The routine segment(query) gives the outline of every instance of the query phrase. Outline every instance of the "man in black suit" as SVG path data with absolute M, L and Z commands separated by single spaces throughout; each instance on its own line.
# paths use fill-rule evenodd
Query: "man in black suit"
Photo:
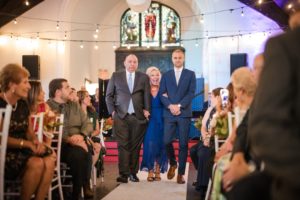
M 139 169 L 139 154 L 147 124 L 147 121 L 150 111 L 151 100 L 149 79 L 147 75 L 141 72 L 137 71 L 138 65 L 138 60 L 136 56 L 131 54 L 125 58 L 124 65 L 126 70 L 113 73 L 113 74 L 108 84 L 106 95 L 106 102 L 109 112 L 112 116 L 114 121 L 114 128 L 118 145 L 119 173 L 120 175 L 117 179 L 118 182 L 128 183 L 128 178 L 134 182 L 140 181 L 136 175 Z
M 270 39 L 266 45 L 265 54 L 265 64 L 253 104 L 253 109 L 251 109 L 249 117 L 249 126 L 248 131 L 252 154 L 265 164 L 265 172 L 269 174 L 272 178 L 272 199 L 288 199 L 290 200 L 299 199 L 300 195 L 300 80 L 300 11 L 298 11 L 290 17 L 290 26 L 293 30 L 279 36 Z

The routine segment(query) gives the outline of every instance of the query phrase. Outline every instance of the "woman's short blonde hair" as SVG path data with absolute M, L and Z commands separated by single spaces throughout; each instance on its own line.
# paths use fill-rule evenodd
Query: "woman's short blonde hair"
M 2 92 L 5 92 L 9 90 L 9 84 L 12 83 L 18 84 L 21 82 L 22 78 L 26 78 L 30 76 L 30 74 L 27 69 L 17 64 L 9 64 L 2 68 L 2 69 L 0 73 L 0 87 Z
M 150 76 L 153 71 L 157 71 L 159 74 L 159 82 L 161 79 L 161 74 L 160 70 L 156 67 L 155 66 L 151 66 L 147 68 L 146 73 L 149 77 L 150 77 Z
M 248 67 L 240 67 L 233 72 L 231 76 L 231 80 L 234 87 L 234 88 L 239 89 L 243 89 L 248 96 L 254 96 L 256 89 L 256 87 L 257 85 L 253 75 Z

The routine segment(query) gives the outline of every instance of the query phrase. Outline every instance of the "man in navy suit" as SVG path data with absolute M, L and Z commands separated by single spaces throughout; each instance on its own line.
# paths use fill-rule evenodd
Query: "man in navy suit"
M 192 100 L 194 96 L 196 86 L 196 82 L 195 73 L 183 67 L 185 55 L 182 49 L 175 49 L 172 54 L 172 61 L 174 65 L 174 69 L 170 70 L 163 75 L 161 81 L 160 92 L 160 96 L 161 100 L 164 105 L 163 118 L 164 116 L 164 142 L 166 146 L 167 153 L 170 163 L 170 167 L 167 175 L 168 179 L 172 179 L 175 175 L 175 171 L 177 167 L 177 163 L 172 142 L 176 134 L 176 130 L 178 130 L 179 136 L 179 166 L 177 180 L 178 185 L 186 183 L 183 177 L 185 170 L 188 152 L 188 136 L 190 123 L 190 119 L 192 116 L 192 110 L 191 106 Z

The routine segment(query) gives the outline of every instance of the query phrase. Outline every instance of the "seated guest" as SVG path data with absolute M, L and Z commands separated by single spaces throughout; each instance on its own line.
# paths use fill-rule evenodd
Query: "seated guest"
M 72 177 L 73 186 L 72 199 L 79 199 L 81 192 L 81 188 L 84 187 L 84 194 L 85 198 L 89 198 L 93 196 L 93 192 L 91 191 L 89 183 L 91 174 L 92 160 L 92 155 L 93 147 L 90 145 L 88 136 L 92 132 L 92 128 L 88 118 L 86 114 L 82 110 L 80 106 L 77 102 L 70 101 L 71 89 L 66 79 L 59 79 L 53 79 L 49 84 L 49 96 L 50 98 L 47 103 L 51 109 L 55 112 L 64 114 L 64 128 L 63 132 L 62 153 L 62 161 L 67 163 L 70 168 L 71 173 Z
M 232 141 L 235 146 L 238 141 L 241 135 L 245 133 L 245 129 L 247 129 L 248 111 L 253 99 L 255 93 L 256 87 L 256 82 L 249 68 L 245 67 L 242 67 L 235 70 L 232 75 L 231 78 L 236 99 L 235 101 L 236 109 L 235 116 L 240 115 L 241 122 L 237 122 L 237 129 L 233 131 L 232 135 L 236 135 L 234 136 Z M 231 154 L 227 154 L 221 157 L 218 161 L 216 169 L 214 178 L 213 185 L 212 199 L 216 199 L 221 198 L 222 194 L 220 194 L 221 190 L 220 184 L 222 179 L 224 190 L 228 191 L 232 185 L 237 179 L 240 174 L 238 173 L 243 173 L 248 170 L 248 166 L 244 171 L 240 170 L 245 168 L 240 162 L 234 162 L 239 160 L 236 156 L 240 154 L 236 152 L 236 146 L 233 147 L 233 152 L 234 160 L 230 161 Z M 238 164 L 241 167 L 232 171 L 231 167 L 237 166 L 232 164 Z M 246 144 L 247 143 L 243 142 L 242 148 L 246 150 Z M 232 178 L 232 173 L 236 175 Z
M 21 194 L 20 199 L 25 200 L 30 200 L 33 194 L 35 195 L 35 199 L 40 200 L 45 199 L 47 193 L 52 180 L 56 159 L 54 154 L 52 154 L 52 150 L 38 141 L 36 135 L 34 134 L 32 124 L 30 118 L 30 112 L 27 103 L 23 99 L 27 97 L 30 86 L 28 79 L 30 73 L 24 68 L 15 64 L 8 64 L 0 71 L 0 83 L 1 87 L 0 100 L 0 107 L 4 109 L 8 103 L 13 107 L 10 124 L 9 133 L 7 144 L 7 150 L 5 164 L 5 180 L 12 180 L 21 179 Z
M 49 106 L 46 104 L 44 99 L 45 93 L 42 88 L 41 82 L 36 80 L 30 80 L 29 82 L 31 86 L 30 90 L 29 91 L 27 100 L 29 107 L 31 115 L 33 115 L 43 112 L 41 113 L 45 113 L 45 114 L 44 118 L 49 116 L 50 114 L 51 113 L 54 117 L 54 113 L 51 112 Z M 46 135 L 43 139 L 47 145 L 51 145 L 51 137 L 50 135 Z M 38 127 L 38 124 L 35 125 L 37 126 L 32 128 L 34 128 L 34 131 L 37 131 Z M 33 123 L 33 118 L 32 121 Z
M 97 137 L 100 133 L 99 120 L 97 112 L 96 112 L 94 107 L 91 104 L 91 99 L 89 93 L 85 90 L 81 90 L 77 92 L 79 103 L 84 113 L 87 114 L 88 118 L 92 124 L 93 126 L 93 131 L 90 136 L 92 140 L 94 148 L 93 163 L 93 165 L 95 165 L 99 158 L 100 150 L 101 146 L 99 137 Z
M 262 72 L 257 91 L 249 116 L 249 129 L 248 127 L 250 146 L 250 152 L 259 160 L 263 160 L 265 167 L 264 171 L 270 175 L 272 180 L 271 198 L 275 200 L 284 199 L 294 200 L 299 199 L 300 195 L 300 130 L 300 83 L 299 85 L 300 76 L 300 7 L 298 2 L 298 7 L 292 6 L 297 11 L 291 15 L 289 23 L 292 30 L 271 39 L 267 42 L 265 52 L 265 64 Z
M 201 196 L 205 196 L 206 191 L 213 163 L 213 157 L 215 152 L 213 143 L 212 145 L 211 135 L 209 131 L 209 125 L 213 115 L 215 114 L 217 104 L 221 104 L 220 91 L 223 88 L 216 88 L 212 90 L 211 97 L 211 105 L 206 111 L 204 116 L 202 120 L 201 133 L 201 141 L 200 141 L 190 149 L 190 154 L 194 165 L 197 170 L 197 181 L 193 184 L 196 186 L 196 190 L 198 190 L 201 192 Z

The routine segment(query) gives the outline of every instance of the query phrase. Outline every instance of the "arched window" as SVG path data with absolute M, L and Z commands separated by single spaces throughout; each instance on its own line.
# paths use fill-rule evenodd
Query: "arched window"
M 121 43 L 121 47 L 128 46 L 153 47 L 159 47 L 163 45 L 168 46 L 178 46 L 180 43 L 180 18 L 175 10 L 163 4 L 156 2 L 152 2 L 148 10 L 142 13 L 138 13 L 131 10 L 127 9 L 122 16 L 120 26 L 120 32 L 121 34 L 120 39 Z

